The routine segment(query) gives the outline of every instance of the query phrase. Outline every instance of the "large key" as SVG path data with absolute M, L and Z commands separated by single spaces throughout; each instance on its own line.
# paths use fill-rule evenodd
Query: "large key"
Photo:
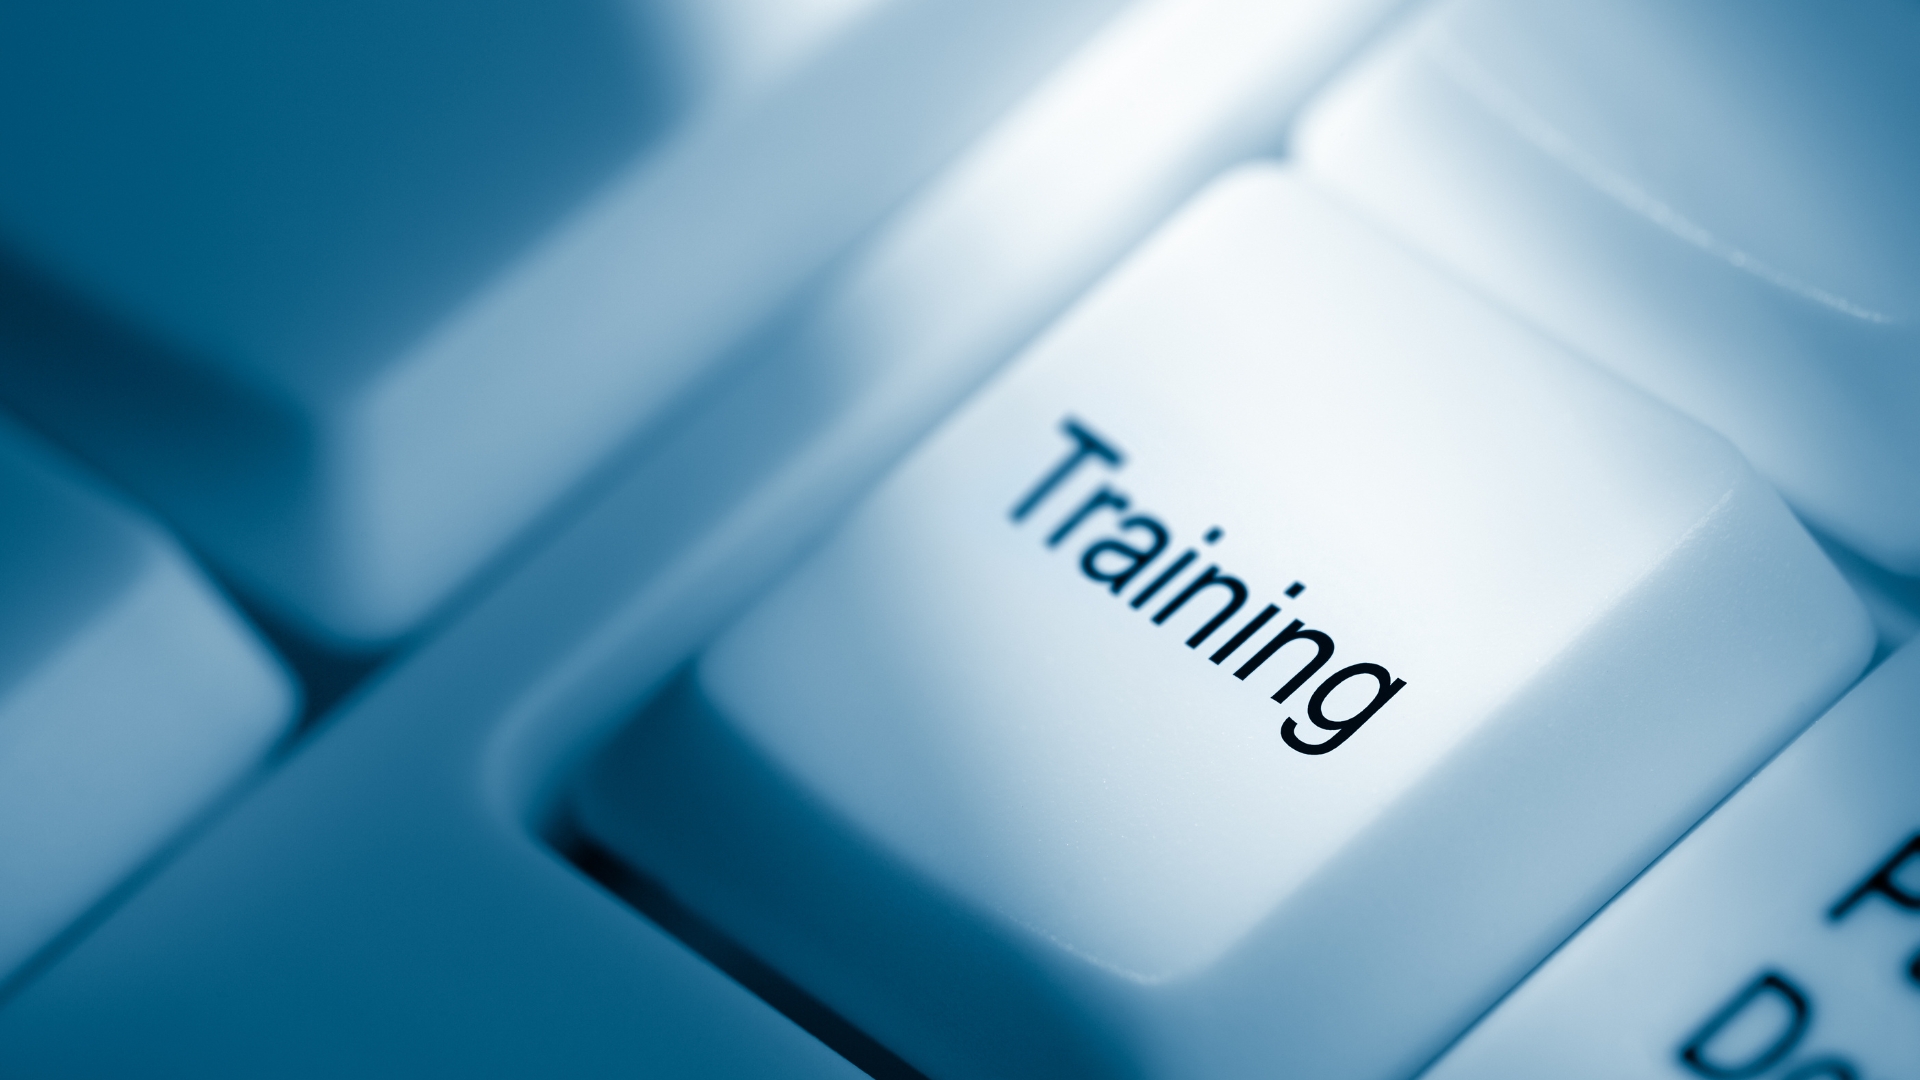
M 580 792 L 578 811 L 590 836 L 930 1075 L 962 1077 L 1280 1075 L 1383 1078 L 1406 1074 L 1446 1042 L 1850 683 L 1871 645 L 1861 607 L 1780 501 L 1725 442 L 1518 325 L 1376 235 L 1287 170 L 1255 166 L 1215 185 L 914 453 L 820 551 L 740 621 L 614 745 Z

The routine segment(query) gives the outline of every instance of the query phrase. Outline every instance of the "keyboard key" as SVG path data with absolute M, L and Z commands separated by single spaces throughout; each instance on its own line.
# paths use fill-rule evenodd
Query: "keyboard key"
M 293 717 L 296 692 L 277 661 L 169 541 L 35 441 L 0 421 L 0 632 L 0 898 L 0 981 L 251 768 Z
M 1872 640 L 1861 607 L 1778 499 L 1723 441 L 1535 336 L 1379 238 L 1286 170 L 1256 166 L 1212 187 L 910 457 L 818 553 L 731 629 L 590 770 L 575 807 L 586 833 L 930 1076 L 1406 1076 L 1840 692 L 1864 663 Z
M 1726 434 L 1817 528 L 1896 572 L 1920 575 L 1920 337 L 1914 329 L 1920 310 L 1920 157 L 1913 134 L 1920 117 L 1920 7 L 1892 0 L 1685 3 L 1470 0 L 1438 5 L 1334 85 L 1303 119 L 1296 144 L 1305 167 L 1356 207 L 1563 341 Z
M 897 202 L 1120 0 L 734 0 L 724 3 L 537 3 L 392 5 L 364 1 L 293 8 L 207 0 L 161 12 L 133 2 L 54 5 L 16 14 L 0 42 L 0 98 L 30 104 L 0 114 L 10 165 L 0 172 L 0 396 L 156 507 L 201 551 L 307 631 L 345 646 L 378 645 L 408 631 L 610 454 L 682 400 L 721 353 Z
M 1618 899 L 1442 1060 L 1427 1080 L 1486 1080 L 1550 1076 L 1575 1080 L 1607 1077 L 1862 1080 L 1920 1074 L 1920 786 L 1913 781 L 1920 750 L 1920 648 L 1908 648 L 1889 659 Z

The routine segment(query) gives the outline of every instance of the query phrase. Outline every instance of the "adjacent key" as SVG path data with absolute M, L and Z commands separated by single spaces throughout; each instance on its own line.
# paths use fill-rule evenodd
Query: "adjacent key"
M 160 510 L 199 550 L 309 633 L 347 647 L 379 646 L 410 630 L 597 466 L 683 399 L 725 351 L 929 174 L 1120 0 L 686 0 L 391 4 L 368 1 L 273 6 L 206 0 L 165 8 L 108 0 L 11 12 L 0 47 L 0 146 L 0 397 Z
M 1427 1074 L 1428 1080 L 1645 1077 L 1651 1080 L 1871 1080 L 1920 1074 L 1920 783 L 1920 648 L 1910 647 L 1890 658 L 1599 916 Z
M 1377 236 L 1284 168 L 1250 167 L 1214 185 L 910 457 L 816 555 L 742 619 L 620 737 L 583 784 L 576 807 L 587 834 L 929 1075 L 954 1077 L 1405 1076 L 1434 1053 L 1850 683 L 1871 647 L 1861 607 L 1781 502 L 1721 439 L 1553 346 Z
M 36 441 L 0 421 L 0 982 L 259 761 L 295 713 L 295 691 L 283 668 L 170 541 Z
M 1305 116 L 1295 144 L 1307 169 L 1356 207 L 1564 342 L 1725 433 L 1816 527 L 1899 574 L 1920 574 L 1920 217 L 1920 8 L 1898 0 L 1579 3 L 1575 0 L 1461 0 L 1438 5 L 1335 84 Z

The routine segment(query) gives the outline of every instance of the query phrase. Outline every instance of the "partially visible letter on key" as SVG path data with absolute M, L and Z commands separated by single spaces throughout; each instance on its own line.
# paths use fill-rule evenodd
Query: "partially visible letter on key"
M 1887 660 L 1633 885 L 1447 1054 L 1423 1080 L 1596 1080 L 1627 1075 L 1662 1080 L 1871 1080 L 1920 1074 L 1920 786 L 1913 782 L 1920 751 L 1920 647 L 1908 646 Z

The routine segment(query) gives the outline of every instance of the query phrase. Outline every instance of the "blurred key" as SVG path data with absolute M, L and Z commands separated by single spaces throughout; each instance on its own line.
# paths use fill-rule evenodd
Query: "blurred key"
M 167 539 L 40 444 L 0 421 L 0 981 L 253 766 L 294 715 L 295 691 L 278 662 Z
M 572 0 L 568 2 L 255 4 L 215 0 L 166 7 L 99 0 L 11 11 L 0 43 L 0 146 L 0 396 L 154 506 L 229 573 L 312 633 L 350 646 L 379 644 L 409 630 L 619 446 L 679 402 L 721 352 L 898 201 L 1120 0 Z
M 1920 199 L 1920 8 L 1898 0 L 1828 2 L 1465 0 L 1438 5 L 1332 87 L 1304 118 L 1296 145 L 1307 169 L 1360 209 L 1557 337 L 1728 435 L 1819 529 L 1898 573 L 1920 573 Z
M 1865 661 L 1871 638 L 1858 603 L 1774 494 L 1715 436 L 1550 345 L 1377 237 L 1287 171 L 1261 166 L 1217 183 L 915 453 L 817 555 L 752 610 L 618 740 L 581 789 L 577 811 L 590 836 L 931 1076 L 1406 1076 L 1844 688 Z
M 1920 783 L 1920 649 L 1910 647 L 1890 658 L 1585 929 L 1441 1061 L 1427 1080 L 1647 1077 L 1651 1080 L 1871 1080 L 1920 1074 Z

